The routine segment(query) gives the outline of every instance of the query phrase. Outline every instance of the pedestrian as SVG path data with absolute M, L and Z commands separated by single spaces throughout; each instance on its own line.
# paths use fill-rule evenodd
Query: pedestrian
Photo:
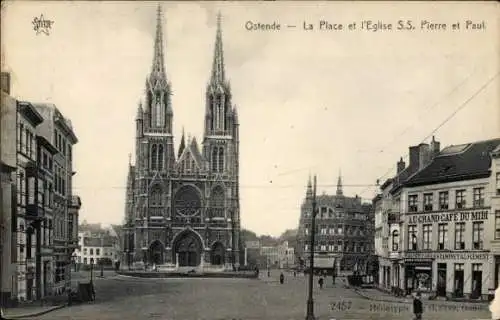
M 295 279 L 296 276 L 296 272 L 295 269 L 293 273 Z
M 280 275 L 280 284 L 283 284 L 284 282 L 284 276 L 282 272 Z
M 422 320 L 423 306 L 421 299 L 421 295 L 419 291 L 417 291 L 413 300 L 413 312 L 415 316 L 414 320 Z
M 320 288 L 321 290 L 323 287 L 324 280 L 322 276 L 321 275 L 318 281 Z
M 269 278 L 270 276 L 270 270 L 268 270 L 267 275 Z

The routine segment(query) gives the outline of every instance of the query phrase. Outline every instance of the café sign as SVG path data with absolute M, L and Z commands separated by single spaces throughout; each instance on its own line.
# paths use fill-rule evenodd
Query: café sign
M 405 258 L 414 259 L 428 259 L 449 260 L 488 260 L 490 254 L 483 252 L 406 252 L 404 256 Z
M 459 212 L 442 213 L 428 214 L 422 214 L 410 215 L 408 219 L 408 224 L 436 223 L 439 222 L 457 222 L 476 221 L 480 221 L 487 220 L 489 212 L 488 210 L 483 210 L 479 211 Z

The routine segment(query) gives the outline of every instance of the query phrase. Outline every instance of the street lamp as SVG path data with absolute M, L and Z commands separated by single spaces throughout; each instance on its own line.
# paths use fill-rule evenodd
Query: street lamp
M 314 252 L 315 230 L 316 204 L 316 176 L 315 174 L 314 179 L 312 206 L 311 232 L 310 239 L 310 263 L 309 284 L 309 288 L 307 304 L 307 309 L 306 320 L 315 320 L 314 312 L 313 289 L 313 281 L 314 259 Z

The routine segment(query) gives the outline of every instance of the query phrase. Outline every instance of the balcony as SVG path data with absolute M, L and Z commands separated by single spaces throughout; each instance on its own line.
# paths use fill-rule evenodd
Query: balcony
M 401 214 L 399 213 L 389 213 L 388 216 L 388 224 L 400 223 L 402 221 L 401 218 Z

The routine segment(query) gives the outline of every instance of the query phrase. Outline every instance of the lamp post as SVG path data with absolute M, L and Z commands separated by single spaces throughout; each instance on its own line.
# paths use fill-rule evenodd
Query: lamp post
M 314 312 L 313 289 L 313 281 L 314 259 L 314 252 L 315 232 L 316 202 L 316 174 L 314 178 L 312 206 L 311 233 L 310 238 L 310 263 L 309 284 L 309 288 L 307 304 L 307 309 L 306 320 L 315 320 Z

